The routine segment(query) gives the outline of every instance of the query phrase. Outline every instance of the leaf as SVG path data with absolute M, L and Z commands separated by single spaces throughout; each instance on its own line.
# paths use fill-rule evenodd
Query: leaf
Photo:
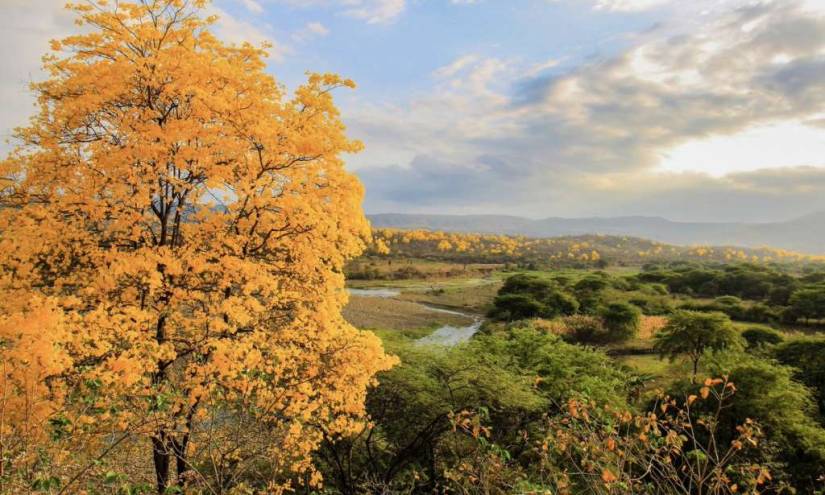
M 601 474 L 601 478 L 604 483 L 611 483 L 617 481 L 617 477 L 608 469 L 604 469 Z

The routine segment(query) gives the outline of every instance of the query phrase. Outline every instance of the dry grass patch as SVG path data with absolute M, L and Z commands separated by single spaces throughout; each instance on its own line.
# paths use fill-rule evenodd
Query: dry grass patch
M 348 304 L 344 309 L 343 314 L 348 322 L 360 329 L 377 329 L 406 330 L 435 327 L 448 324 L 458 326 L 468 325 L 472 323 L 472 318 L 459 315 L 437 312 L 415 302 L 386 298 L 351 296 Z
M 655 335 L 665 327 L 668 321 L 667 317 L 661 316 L 642 316 L 641 318 L 638 337 L 641 339 L 646 340 L 652 339 Z

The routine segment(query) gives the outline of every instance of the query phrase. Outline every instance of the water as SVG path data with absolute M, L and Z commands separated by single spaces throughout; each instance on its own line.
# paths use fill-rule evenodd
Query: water
M 469 325 L 463 326 L 444 325 L 438 328 L 431 334 L 416 341 L 422 345 L 433 345 L 452 346 L 469 340 L 480 328 L 484 320 L 476 316 L 458 311 L 447 309 L 419 303 L 430 311 L 467 317 L 474 321 Z M 349 294 L 364 297 L 391 298 L 400 296 L 401 290 L 392 288 L 380 288 L 366 289 L 348 288 Z
M 390 298 L 400 296 L 400 289 L 380 288 L 369 289 L 347 288 L 348 292 L 352 295 L 366 297 Z
M 417 343 L 423 345 L 433 345 L 452 346 L 469 340 L 481 327 L 483 320 L 478 318 L 470 325 L 461 327 L 457 327 L 450 325 L 445 325 L 439 328 L 431 334 L 418 340 Z

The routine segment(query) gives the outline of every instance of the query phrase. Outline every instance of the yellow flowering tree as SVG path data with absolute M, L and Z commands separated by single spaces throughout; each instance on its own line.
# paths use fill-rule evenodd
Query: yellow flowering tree
M 265 459 L 269 466 L 262 491 L 279 492 L 299 477 L 316 483 L 309 457 L 324 435 L 349 432 L 363 420 L 365 392 L 377 372 L 392 365 L 376 337 L 349 326 L 339 314 L 346 297 L 342 272 L 345 261 L 361 252 L 370 230 L 361 210 L 362 188 L 356 178 L 345 171 L 340 153 L 359 151 L 361 144 L 348 139 L 329 91 L 354 84 L 335 75 L 314 75 L 290 97 L 264 70 L 265 51 L 250 45 L 226 46 L 207 29 L 213 19 L 198 16 L 203 0 L 143 0 L 111 3 L 100 1 L 68 6 L 76 12 L 82 33 L 52 43 L 53 53 L 44 59 L 49 78 L 33 85 L 39 109 L 28 126 L 16 131 L 20 145 L 0 166 L 0 340 L 2 404 L 1 436 L 5 477 L 16 471 L 22 482 L 34 483 L 48 464 L 48 478 L 69 492 L 95 475 L 122 446 L 144 452 L 150 478 L 159 493 L 209 481 L 197 466 L 207 462 L 212 470 Z M 209 442 L 232 417 L 253 418 L 266 445 L 236 445 L 229 457 L 210 456 Z

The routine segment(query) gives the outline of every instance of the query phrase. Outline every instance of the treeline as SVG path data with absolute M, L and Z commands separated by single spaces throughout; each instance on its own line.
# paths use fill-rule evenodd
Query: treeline
M 809 264 L 825 261 L 822 256 L 811 256 L 779 249 L 699 246 L 676 246 L 629 236 L 599 235 L 564 236 L 552 238 L 534 238 L 504 235 L 461 233 L 422 230 L 374 229 L 368 248 L 367 255 L 374 258 L 420 258 L 465 264 L 470 263 L 515 263 L 522 267 L 534 269 L 568 267 L 581 268 L 596 267 L 603 268 L 611 264 L 637 266 L 654 261 L 679 261 L 683 260 L 701 262 L 738 263 L 746 262 L 759 263 Z
M 701 264 L 680 262 L 644 266 L 642 271 L 636 278 L 639 282 L 663 284 L 671 293 L 700 298 L 713 298 L 713 301 L 695 302 L 682 305 L 687 309 L 703 311 L 720 311 L 737 320 L 770 323 L 811 323 L 825 318 L 825 272 L 820 269 L 809 269 L 799 274 L 788 273 L 787 268 L 771 265 L 762 265 L 750 263 L 736 264 Z
M 517 275 L 507 280 L 494 304 L 490 317 L 502 320 L 510 320 L 533 317 L 551 318 L 556 316 L 577 314 L 596 315 L 604 311 L 608 301 L 626 303 L 647 315 L 667 315 L 678 309 L 708 312 L 721 312 L 738 321 L 771 324 L 819 324 L 825 317 L 825 272 L 817 268 L 795 273 L 783 266 L 748 263 L 723 264 L 678 262 L 645 265 L 639 274 L 614 277 L 603 271 L 594 271 L 577 281 L 572 281 L 565 275 L 539 277 L 534 275 Z

